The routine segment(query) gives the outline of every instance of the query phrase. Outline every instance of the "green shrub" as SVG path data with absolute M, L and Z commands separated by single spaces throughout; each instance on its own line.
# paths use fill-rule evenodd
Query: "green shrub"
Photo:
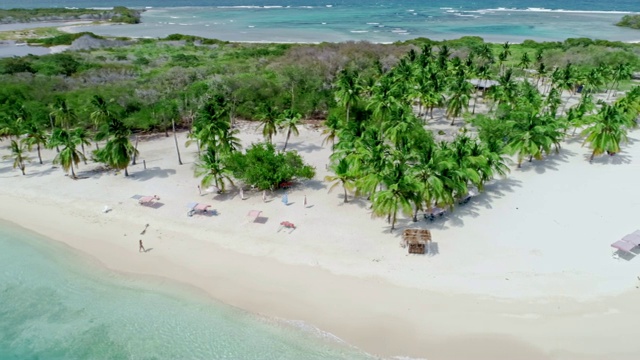
M 616 26 L 632 28 L 633 29 L 640 29 L 640 15 L 625 15 L 619 22 L 615 24 Z
M 252 145 L 244 154 L 239 152 L 233 154 L 226 159 L 225 164 L 233 173 L 234 177 L 241 180 L 245 183 L 255 186 L 260 190 L 277 188 L 280 183 L 296 179 L 309 179 L 315 177 L 315 168 L 304 163 L 302 157 L 295 151 L 277 152 L 273 144 L 266 143 L 258 143 Z

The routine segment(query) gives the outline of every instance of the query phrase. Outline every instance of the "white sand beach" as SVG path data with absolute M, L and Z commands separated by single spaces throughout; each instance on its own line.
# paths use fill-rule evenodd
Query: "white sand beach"
M 282 190 L 268 194 L 269 202 L 262 201 L 262 193 L 245 188 L 243 201 L 233 187 L 228 193 L 199 195 L 193 169 L 196 147 L 185 148 L 185 133 L 178 140 L 185 165 L 178 165 L 173 139 L 158 135 L 140 140 L 138 163 L 129 169 L 130 177 L 100 170 L 96 164 L 81 165 L 77 182 L 50 164 L 55 151 L 43 152 L 44 165 L 28 163 L 25 177 L 7 161 L 0 162 L 0 218 L 65 243 L 118 272 L 156 276 L 192 285 L 226 303 L 262 315 L 305 321 L 371 353 L 387 357 L 399 355 L 435 359 L 636 359 L 640 349 L 637 337 L 640 297 L 640 259 L 613 259 L 611 243 L 640 228 L 640 198 L 636 197 L 640 170 L 640 131 L 635 130 L 621 153 L 587 162 L 590 152 L 576 139 L 564 144 L 560 154 L 513 169 L 506 179 L 497 179 L 486 187 L 486 191 L 435 222 L 402 217 L 397 230 L 391 233 L 384 219 L 372 218 L 365 198 L 343 203 L 341 188 L 329 194 L 324 179 L 330 148 L 322 145 L 322 132 L 308 125 L 289 144 L 318 170 L 315 179 L 298 183 L 288 191 L 289 205 L 281 203 Z M 403 227 L 429 228 L 438 250 L 436 255 L 410 255 L 399 244 Z M 186 204 L 194 201 L 209 204 L 219 213 L 215 216 L 187 216 Z M 262 139 L 254 124 L 241 123 L 244 146 Z M 159 205 L 155 208 L 139 205 L 132 195 L 159 195 Z M 251 210 L 262 210 L 262 221 L 253 223 L 246 215 Z M 279 229 L 281 220 L 295 223 L 296 230 Z M 8 141 L 0 142 L 0 154 L 7 154 Z M 139 238 L 150 251 L 138 253 Z M 277 135 L 278 145 L 281 149 L 285 137 Z M 139 235 L 147 223 L 149 227 L 144 235 Z M 101 212 L 105 205 L 113 211 Z

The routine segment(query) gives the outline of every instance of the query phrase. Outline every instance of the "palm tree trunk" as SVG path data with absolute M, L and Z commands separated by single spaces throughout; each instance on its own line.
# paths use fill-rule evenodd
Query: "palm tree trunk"
M 565 110 L 570 100 L 572 100 L 574 94 L 572 93 L 574 92 L 570 92 L 570 96 L 565 102 L 562 109 L 562 112 L 564 115 L 565 111 Z
M 37 147 L 37 151 L 40 165 L 41 164 L 43 164 L 43 162 L 41 156 L 41 152 L 40 145 L 38 142 Z
M 136 164 L 136 160 L 137 148 L 139 140 L 139 136 L 136 135 L 136 142 L 134 148 L 133 158 L 132 161 L 132 165 L 134 165 Z M 125 174 L 126 174 L 126 167 L 125 169 Z M 125 175 L 125 176 L 129 176 L 127 175 Z
M 172 126 L 174 138 L 176 149 L 178 157 L 179 165 L 181 165 L 183 164 L 181 160 L 178 143 L 175 126 L 175 121 L 172 117 Z
M 87 165 L 87 162 L 85 152 L 85 148 L 83 143 L 81 143 L 81 149 L 82 151 L 84 164 Z
M 76 179 L 76 175 L 74 171 L 73 161 L 72 161 L 70 166 L 72 174 L 72 179 Z
M 344 203 L 347 203 L 348 202 L 348 198 L 347 195 L 348 197 L 346 186 L 345 188 L 343 183 L 344 197 Z
M 595 156 L 596 150 L 594 149 L 590 157 L 589 163 L 590 161 L 590 164 L 593 160 Z
M 414 209 L 413 218 L 413 222 L 417 222 L 418 220 L 417 221 L 417 216 L 419 209 L 418 205 L 416 205 Z
M 127 177 L 129 176 L 128 172 L 128 168 L 126 167 L 125 166 L 124 172 L 124 176 Z
M 53 132 L 55 128 L 55 127 L 52 116 L 50 114 L 49 116 L 50 122 L 52 134 L 53 134 Z M 57 144 L 56 147 L 56 152 L 59 153 L 60 151 L 59 147 L 58 146 Z
M 397 212 L 394 212 L 392 218 L 391 227 L 391 231 L 393 231 L 395 229 L 396 217 Z
M 97 141 L 93 144 L 95 144 L 96 150 L 99 150 L 99 146 Z
M 283 152 L 286 151 L 286 146 L 287 148 L 288 143 L 291 133 L 291 129 L 289 129 L 287 133 L 287 135 L 283 149 Z
M 20 169 L 22 173 L 23 176 L 26 175 L 25 170 L 25 166 L 23 162 L 21 162 L 20 165 Z
M 472 114 L 475 114 L 475 110 L 477 101 L 477 91 L 475 91 L 474 94 L 474 101 L 472 109 Z

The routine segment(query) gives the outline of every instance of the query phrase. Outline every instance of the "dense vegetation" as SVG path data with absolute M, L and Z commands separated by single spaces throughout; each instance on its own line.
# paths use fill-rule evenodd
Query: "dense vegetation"
M 626 15 L 615 25 L 622 27 L 627 27 L 635 29 L 640 29 L 640 15 Z
M 138 153 L 131 141 L 140 132 L 158 131 L 167 134 L 183 128 L 189 131 L 189 144 L 195 144 L 200 152 L 196 173 L 206 185 L 215 185 L 222 190 L 235 179 L 262 189 L 275 187 L 282 181 L 313 176 L 313 171 L 293 152 L 278 153 L 270 144 L 274 133 L 281 132 L 287 137 L 283 150 L 305 119 L 326 119 L 327 141 L 334 144 L 331 168 L 334 174 L 326 179 L 344 187 L 346 202 L 349 190 L 370 197 L 375 214 L 388 217 L 393 225 L 399 210 L 417 216 L 419 209 L 454 205 L 472 186 L 481 190 L 486 182 L 507 172 L 505 156 L 513 153 L 519 163 L 541 158 L 553 151 L 559 151 L 563 139 L 578 132 L 592 149 L 592 158 L 600 154 L 618 152 L 627 130 L 635 124 L 639 92 L 636 87 L 623 98 L 615 98 L 617 90 L 631 90 L 631 73 L 640 67 L 638 45 L 587 39 L 572 39 L 559 43 L 488 44 L 475 37 L 439 42 L 423 39 L 388 45 L 349 42 L 338 44 L 299 45 L 285 44 L 233 44 L 190 36 L 174 35 L 162 40 L 140 40 L 135 43 L 104 49 L 0 60 L 0 135 L 15 141 L 11 157 L 24 170 L 25 148 L 48 146 L 60 149 L 56 161 L 74 176 L 74 167 L 89 158 L 125 172 Z M 266 141 L 241 153 L 234 123 L 238 119 L 259 121 Z M 434 113 L 444 113 L 453 126 L 464 120 L 467 125 L 451 139 L 427 130 Z M 89 154 L 83 149 L 93 141 L 106 142 L 104 147 Z M 478 91 L 471 81 L 478 78 L 476 85 L 496 80 L 497 84 Z M 561 100 L 563 93 L 576 103 Z M 486 109 L 476 114 L 477 103 Z M 286 167 L 268 167 L 282 162 Z M 253 172 L 246 168 L 259 165 Z
M 126 8 L 118 5 L 111 10 L 93 9 L 52 8 L 44 8 L 24 9 L 20 8 L 8 9 L 0 9 L 0 23 L 24 23 L 42 21 L 86 20 L 109 20 L 113 22 L 136 24 L 140 22 L 140 17 L 141 11 Z
M 571 63 L 548 70 L 541 51 L 532 56 L 525 50 L 514 65 L 506 65 L 512 55 L 512 45 L 505 43 L 496 55 L 488 45 L 469 52 L 465 58 L 452 56 L 448 46 L 442 45 L 436 50 L 426 43 L 419 52 L 412 49 L 393 68 L 370 76 L 348 68 L 341 71 L 336 82 L 336 95 L 339 105 L 330 115 L 326 124 L 327 142 L 334 142 L 331 169 L 334 174 L 325 179 L 343 187 L 345 203 L 349 191 L 365 195 L 371 200 L 373 213 L 387 218 L 393 231 L 399 211 L 416 219 L 419 210 L 454 206 L 468 195 L 470 187 L 482 191 L 486 183 L 508 171 L 506 154 L 515 156 L 519 168 L 524 160 L 541 160 L 548 154 L 560 151 L 562 141 L 578 129 L 592 152 L 590 159 L 603 153 L 614 154 L 619 152 L 628 130 L 636 126 L 640 107 L 640 87 L 635 87 L 623 97 L 612 103 L 608 101 L 612 89 L 621 81 L 631 77 L 631 68 L 624 64 L 580 69 Z M 463 127 L 452 138 L 436 141 L 434 134 L 424 127 L 433 116 L 434 109 L 441 109 L 453 125 L 463 117 L 474 127 Z M 486 114 L 475 114 L 476 105 L 479 101 L 490 106 Z M 495 86 L 480 86 L 490 80 L 496 80 Z M 575 105 L 569 105 L 573 97 L 580 97 Z M 516 77 L 516 69 L 523 70 L 522 77 Z M 477 79 L 478 88 L 472 85 L 472 79 Z M 570 98 L 562 99 L 563 93 Z

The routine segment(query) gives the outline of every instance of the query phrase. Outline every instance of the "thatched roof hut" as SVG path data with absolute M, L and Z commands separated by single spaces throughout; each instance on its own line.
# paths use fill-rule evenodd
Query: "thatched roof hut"
M 427 242 L 431 241 L 431 232 L 427 229 L 405 229 L 403 232 L 403 239 L 404 243 L 408 246 L 408 253 L 423 254 L 426 252 L 426 246 Z

